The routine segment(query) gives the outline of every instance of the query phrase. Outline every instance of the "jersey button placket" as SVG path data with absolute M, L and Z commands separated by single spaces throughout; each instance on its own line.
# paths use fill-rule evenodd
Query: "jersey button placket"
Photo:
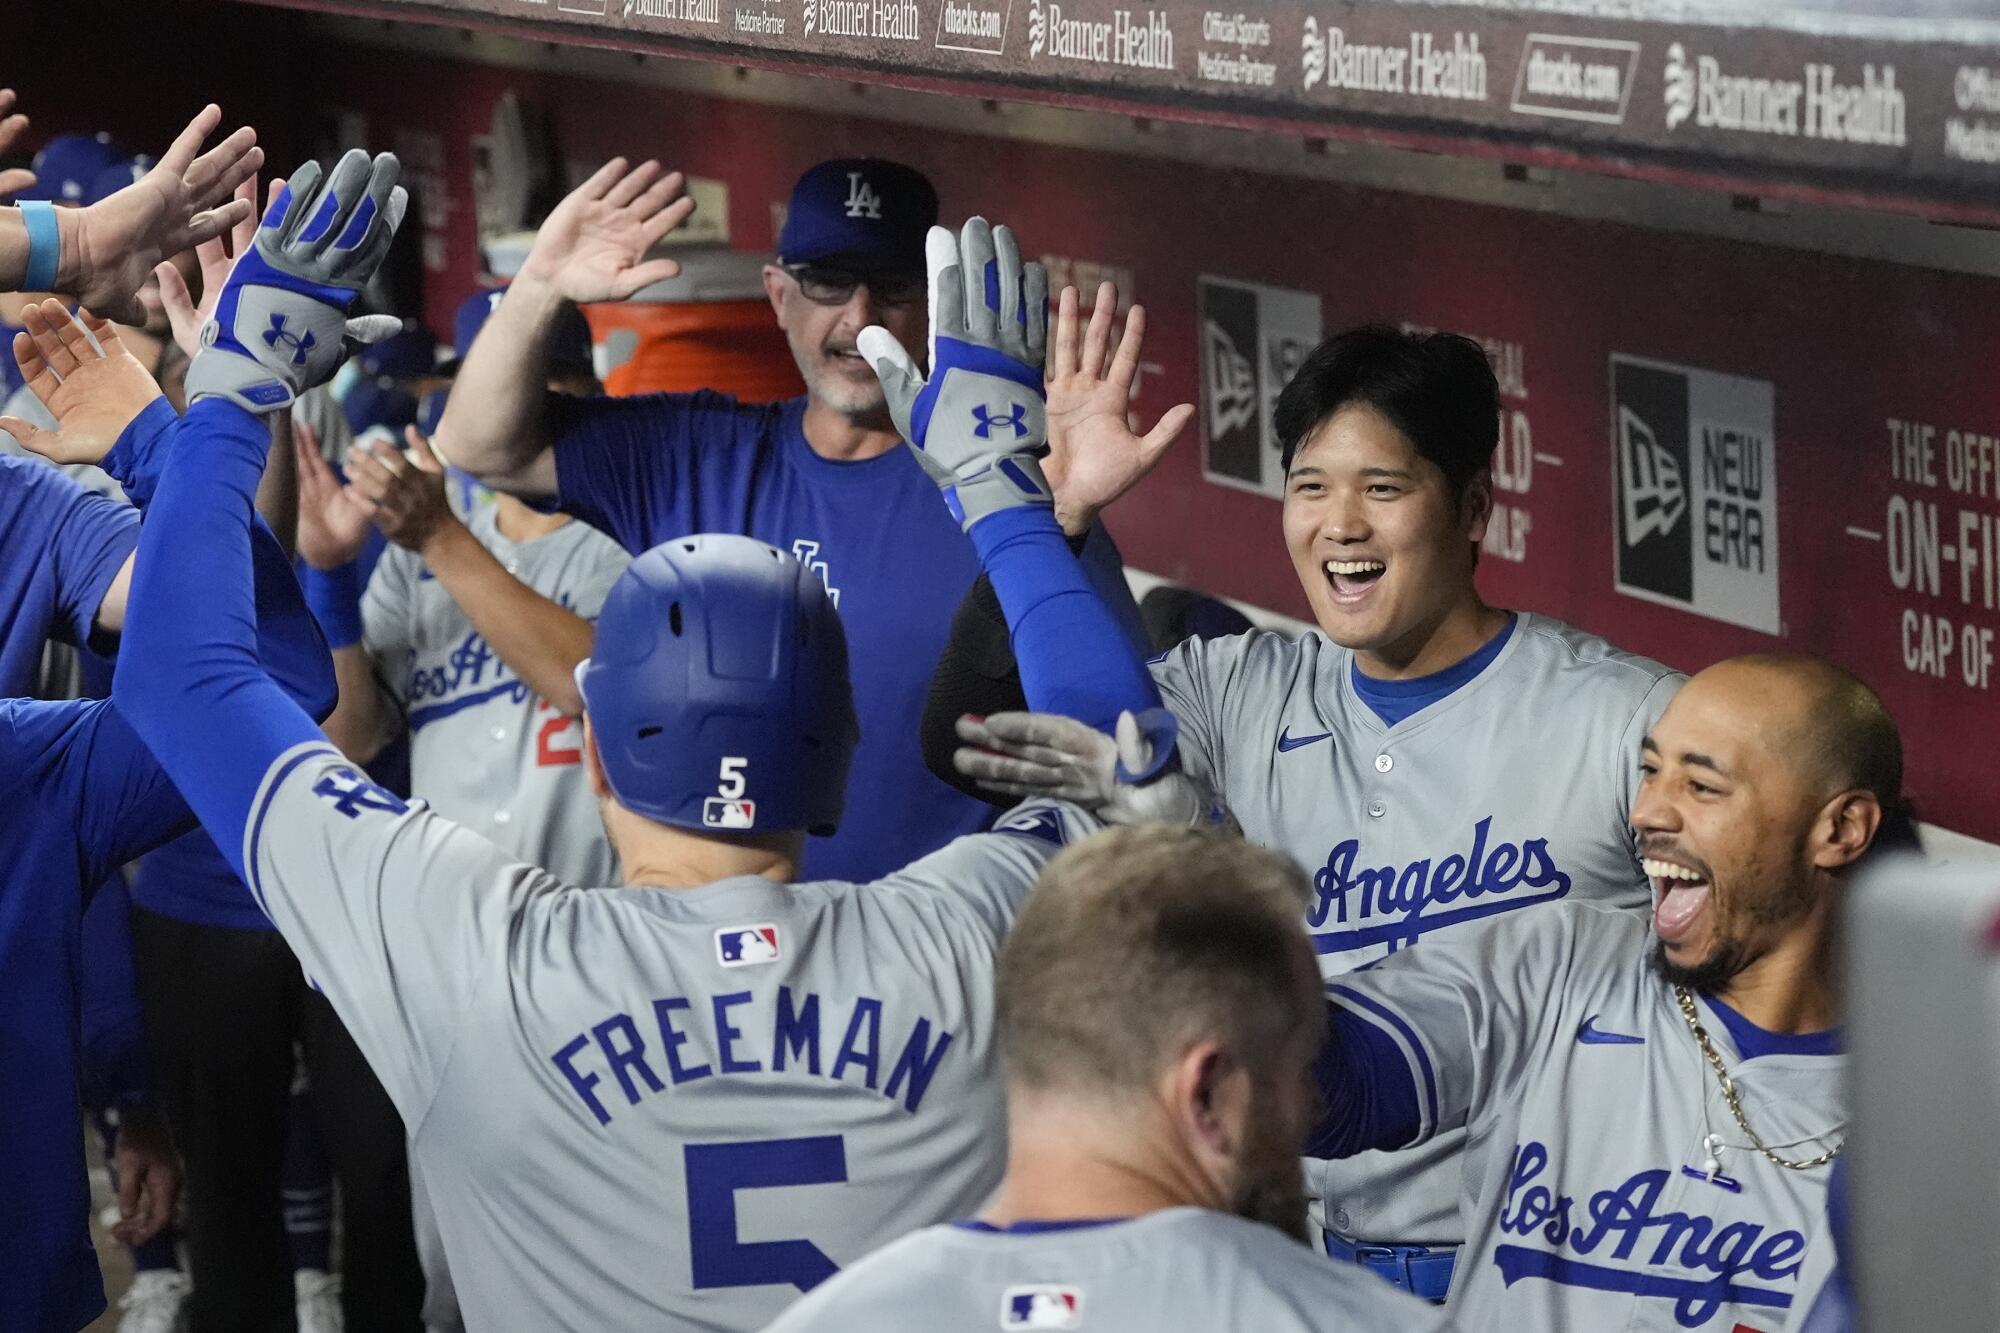
M 1394 759 L 1387 753 L 1380 753 L 1375 757 L 1374 764 L 1375 769 L 1378 773 L 1385 774 L 1389 773 L 1394 766 Z

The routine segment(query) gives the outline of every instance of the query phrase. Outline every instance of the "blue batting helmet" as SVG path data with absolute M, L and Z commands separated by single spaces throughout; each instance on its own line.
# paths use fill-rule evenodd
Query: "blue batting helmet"
M 858 737 L 843 628 L 822 580 L 789 555 L 746 536 L 709 534 L 664 542 L 635 559 L 608 594 L 597 620 L 593 654 L 575 672 L 608 783 L 621 806 L 658 822 L 703 832 L 835 831 L 841 817 L 851 756 Z

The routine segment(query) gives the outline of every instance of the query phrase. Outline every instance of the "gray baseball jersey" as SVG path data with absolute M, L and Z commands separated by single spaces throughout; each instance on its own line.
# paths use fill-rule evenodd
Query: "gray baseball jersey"
M 516 855 L 573 883 L 598 885 L 616 882 L 616 865 L 582 761 L 582 721 L 562 714 L 538 696 L 504 663 L 414 552 L 392 546 L 376 565 L 363 600 L 364 643 L 383 682 L 404 708 L 410 734 L 412 787 L 435 811 L 481 832 Z M 621 547 L 588 525 L 577 521 L 526 542 L 513 542 L 498 532 L 495 506 L 477 505 L 464 519 L 471 533 L 523 584 L 590 620 L 631 558 Z
M 1063 842 L 1093 827 L 1081 812 L 1044 803 L 1020 808 L 988 833 L 962 838 L 898 874 L 870 884 L 785 884 L 744 876 L 689 890 L 573 888 L 422 806 L 404 806 L 322 744 L 293 748 L 266 773 L 244 846 L 251 889 L 340 1015 L 403 1115 L 471 1329 L 757 1329 L 800 1294 L 875 1247 L 924 1225 L 971 1213 L 1000 1179 L 1007 1140 L 992 1008 L 995 956 L 1034 880 Z
M 1306 867 L 1316 889 L 1306 921 L 1325 976 L 1336 977 L 1425 939 L 1450 934 L 1514 910 L 1580 897 L 1636 906 L 1650 899 L 1627 826 L 1641 741 L 1681 682 L 1677 673 L 1547 617 L 1520 612 L 1497 656 L 1468 682 L 1394 726 L 1387 726 L 1355 690 L 1353 653 L 1312 632 L 1292 641 L 1268 631 L 1182 644 L 1153 663 L 1154 677 L 1181 724 L 1180 752 L 1189 768 L 1217 786 L 1252 841 L 1287 853 Z M 1444 1139 L 1407 1154 L 1376 1154 L 1311 1166 L 1316 1221 L 1344 1235 L 1375 1241 L 1451 1244 L 1465 1234 L 1455 1212 L 1454 1140 Z
M 1424 1333 L 1441 1327 L 1436 1310 L 1353 1266 L 1335 1265 L 1272 1227 L 1216 1212 L 1184 1206 L 1115 1222 L 1047 1226 L 1002 1232 L 957 1224 L 930 1228 L 882 1249 L 814 1292 L 771 1325 L 767 1333 L 987 1333 L 991 1330 L 1085 1330 L 1089 1333 L 1158 1333 L 1162 1330 L 1253 1330 L 1257 1333 Z
M 1453 1126 L 1468 1128 L 1460 1203 L 1472 1227 L 1454 1277 L 1449 1310 L 1465 1328 L 1641 1333 L 1776 1333 L 1803 1294 L 1802 1268 L 1825 1219 L 1828 1167 L 1788 1170 L 1758 1154 L 1732 1114 L 1670 987 L 1652 970 L 1650 926 L 1637 912 L 1576 902 L 1503 920 L 1486 929 L 1433 941 L 1333 985 L 1333 1001 L 1385 1033 L 1396 1047 L 1394 1075 L 1415 1085 L 1422 1136 Z M 1782 1156 L 1808 1160 L 1843 1140 L 1844 1116 L 1837 1034 L 1773 1039 L 1708 1000 L 1696 1000 L 1697 1016 L 1730 1072 L 1751 1127 Z

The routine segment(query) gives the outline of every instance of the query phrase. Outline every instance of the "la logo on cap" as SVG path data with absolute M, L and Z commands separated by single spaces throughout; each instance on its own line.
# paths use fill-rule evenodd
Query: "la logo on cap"
M 849 192 L 845 204 L 846 217 L 881 220 L 881 195 L 867 183 L 861 171 L 849 171 Z

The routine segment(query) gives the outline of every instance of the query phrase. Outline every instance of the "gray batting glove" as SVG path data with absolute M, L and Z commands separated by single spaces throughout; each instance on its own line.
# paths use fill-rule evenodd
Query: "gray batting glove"
M 1169 767 L 1175 731 L 1171 714 L 1160 708 L 1139 717 L 1124 711 L 1117 720 L 1115 738 L 1071 718 L 1052 714 L 1021 712 L 997 713 L 985 718 L 961 717 L 956 735 L 969 746 L 954 752 L 954 767 L 986 788 L 1013 796 L 1057 798 L 1083 806 L 1107 822 L 1125 824 L 1152 822 L 1237 829 L 1236 820 L 1215 792 L 1177 767 Z
M 925 245 L 930 293 L 930 378 L 926 378 L 896 338 L 880 325 L 862 330 L 856 345 L 880 378 L 892 417 L 965 530 L 990 513 L 1026 505 L 1053 505 L 1038 459 L 1047 449 L 1043 366 L 1046 352 L 1047 274 L 1039 263 L 1023 263 L 1011 230 L 974 216 L 955 239 L 945 228 L 932 227 Z
M 330 380 L 352 347 L 379 340 L 397 331 L 401 321 L 389 316 L 347 317 L 355 299 L 383 262 L 407 208 L 407 192 L 395 183 L 400 169 L 392 154 L 370 159 L 360 150 L 349 150 L 328 175 L 313 161 L 299 168 L 265 214 L 252 244 L 233 265 L 211 319 L 201 329 L 201 348 L 187 374 L 188 401 L 219 394 L 258 414 L 287 408 L 302 391 Z

